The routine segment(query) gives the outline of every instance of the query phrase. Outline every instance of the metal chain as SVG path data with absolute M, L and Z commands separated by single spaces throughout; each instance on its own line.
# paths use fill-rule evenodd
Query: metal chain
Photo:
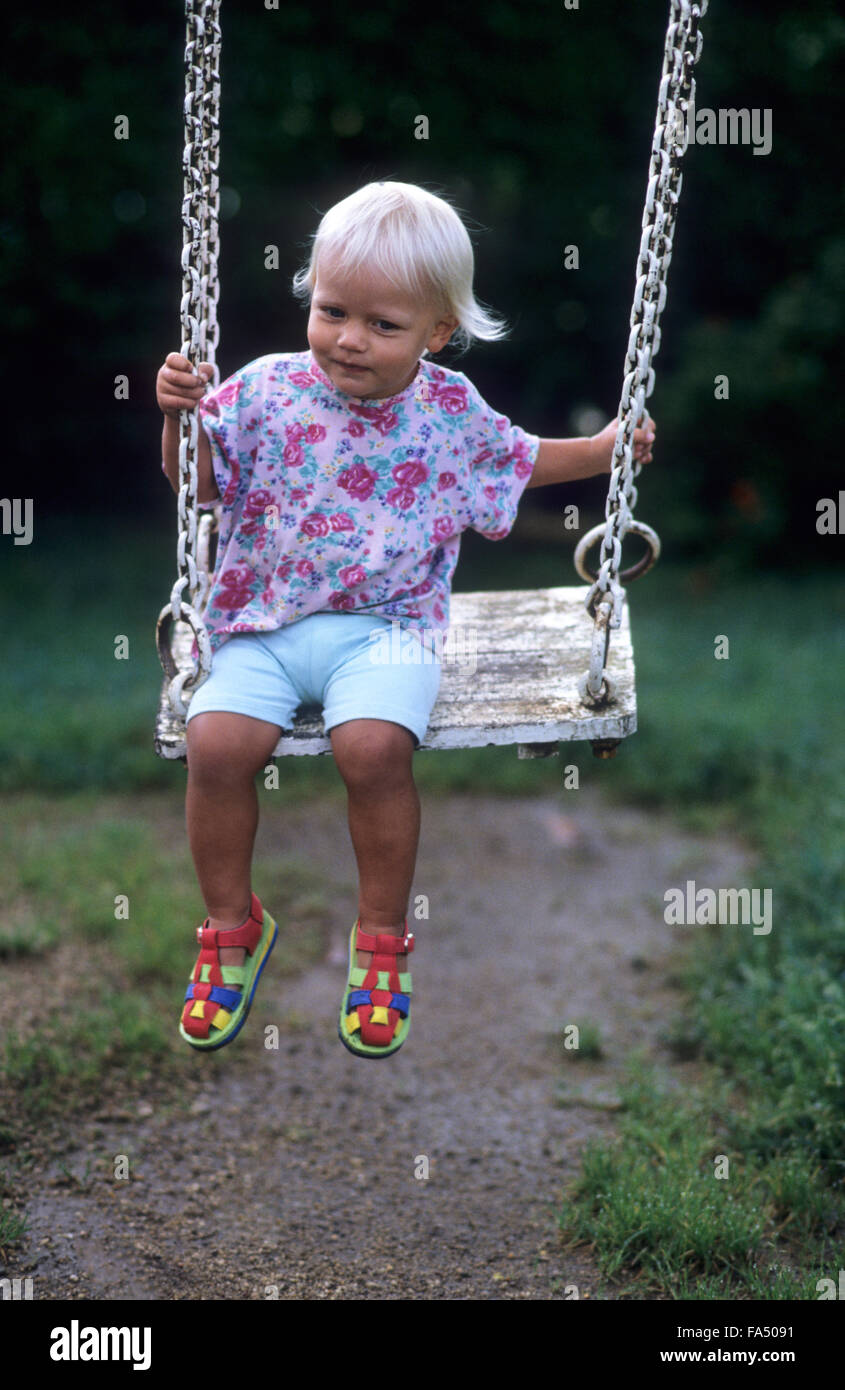
M 181 323 L 183 336 L 181 351 L 195 369 L 202 360 L 214 366 L 212 386 L 219 385 L 219 369 L 215 361 L 220 332 L 217 319 L 219 234 L 219 131 L 221 30 L 219 20 L 220 0 L 186 0 L 186 28 L 182 220 L 183 226 Z M 209 574 L 197 564 L 198 532 L 198 411 L 180 411 L 177 574 L 170 601 L 160 615 L 157 638 L 161 663 L 170 679 L 169 696 L 174 711 L 183 717 L 188 711 L 183 692 L 195 689 L 207 678 L 211 667 L 210 642 L 201 615 L 209 587 Z M 172 655 L 171 638 L 175 622 L 188 622 L 194 633 L 199 651 L 196 670 L 179 672 Z
M 661 335 L 659 320 L 666 302 L 668 269 L 671 259 L 674 224 L 682 185 L 680 160 L 687 147 L 686 134 L 687 111 L 695 96 L 694 67 L 700 56 L 703 40 L 698 23 L 707 11 L 708 0 L 671 0 L 645 204 L 621 400 L 604 523 L 584 537 L 579 548 L 582 557 L 587 547 L 602 534 L 599 569 L 585 602 L 595 621 L 591 661 L 584 688 L 591 704 L 604 703 L 610 696 L 605 674 L 610 627 L 620 627 L 625 593 L 620 582 L 621 544 L 627 531 L 634 529 L 646 537 L 652 549 L 652 563 L 659 553 L 659 540 L 652 531 L 633 520 L 638 494 L 634 482 L 642 466 L 632 458 L 633 430 L 651 423 L 645 402 L 654 388 L 655 373 L 652 360 L 659 350 Z
M 202 116 L 203 160 L 202 238 L 201 243 L 202 268 L 201 275 L 200 300 L 203 311 L 200 321 L 200 358 L 214 367 L 212 387 L 219 385 L 219 369 L 216 362 L 216 351 L 219 341 L 217 314 L 219 295 L 218 259 L 219 253 L 219 206 L 220 82 L 219 63 L 221 44 L 219 13 L 220 0 L 206 0 L 205 9 L 206 40 L 203 53 L 204 81 Z

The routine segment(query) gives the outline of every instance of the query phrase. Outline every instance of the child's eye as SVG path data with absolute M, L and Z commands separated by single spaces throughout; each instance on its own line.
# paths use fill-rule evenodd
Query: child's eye
M 345 311 L 336 306 L 324 305 L 321 308 L 322 312 L 332 317 L 343 316 Z M 399 326 L 392 322 L 387 320 L 378 320 L 374 322 L 381 329 L 391 331 L 399 331 Z

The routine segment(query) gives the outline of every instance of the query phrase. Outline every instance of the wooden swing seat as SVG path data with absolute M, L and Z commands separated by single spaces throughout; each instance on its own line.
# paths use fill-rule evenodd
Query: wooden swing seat
M 520 757 L 547 756 L 556 752 L 558 743 L 589 739 L 599 756 L 611 756 L 616 742 L 636 732 L 636 701 L 633 655 L 627 606 L 610 643 L 607 670 L 614 687 L 612 702 L 595 709 L 583 701 L 578 687 L 589 664 L 594 624 L 584 605 L 589 586 L 451 594 L 450 627 L 443 649 L 441 686 L 420 751 L 518 744 Z M 318 706 L 300 707 L 291 729 L 283 731 L 273 757 L 332 753 Z M 155 751 L 166 760 L 186 757 L 185 727 L 170 706 L 164 681 L 155 732 Z M 192 629 L 182 622 L 174 624 L 172 653 L 179 670 L 191 668 Z

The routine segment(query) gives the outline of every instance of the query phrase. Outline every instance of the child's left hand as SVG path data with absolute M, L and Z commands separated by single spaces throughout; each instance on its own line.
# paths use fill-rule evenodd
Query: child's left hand
M 590 438 L 597 462 L 601 464 L 601 471 L 611 473 L 613 464 L 613 454 L 619 421 L 614 419 L 599 433 Z M 651 446 L 654 441 L 657 424 L 652 418 L 649 430 L 635 429 L 633 439 L 633 458 L 636 463 L 645 464 L 652 460 Z

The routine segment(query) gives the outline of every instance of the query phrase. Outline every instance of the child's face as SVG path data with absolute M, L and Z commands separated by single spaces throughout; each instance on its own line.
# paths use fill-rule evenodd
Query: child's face
M 458 319 L 445 316 L 405 294 L 374 269 L 363 269 L 350 276 L 340 276 L 330 264 L 318 266 L 308 326 L 308 341 L 317 363 L 339 390 L 359 398 L 378 399 L 399 394 L 414 379 L 422 350 L 435 352 L 444 346 L 458 324 Z

